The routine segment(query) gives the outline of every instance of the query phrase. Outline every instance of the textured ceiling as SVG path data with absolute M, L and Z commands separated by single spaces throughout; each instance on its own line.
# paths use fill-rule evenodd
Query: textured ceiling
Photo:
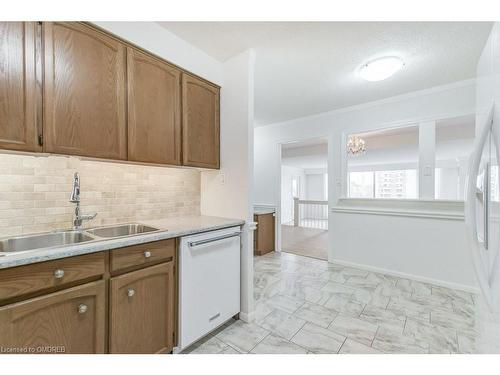
M 284 22 L 159 22 L 162 26 L 220 61 L 224 61 L 249 48 L 254 48 L 256 52 L 255 81 L 255 117 L 257 125 L 264 125 L 371 101 L 474 77 L 477 62 L 492 25 L 486 22 Z M 360 66 L 370 60 L 385 55 L 397 55 L 404 59 L 406 64 L 403 70 L 386 80 L 379 82 L 367 82 L 358 77 L 357 72 Z

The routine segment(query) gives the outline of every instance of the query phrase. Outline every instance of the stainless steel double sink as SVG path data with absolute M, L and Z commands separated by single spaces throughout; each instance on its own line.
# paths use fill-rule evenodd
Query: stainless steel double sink
M 78 231 L 74 230 L 59 231 L 48 233 L 0 239 L 0 256 L 4 256 L 9 254 L 21 252 L 62 246 L 115 238 L 143 234 L 158 231 L 159 229 L 141 224 L 135 223 L 130 224 L 124 224 L 113 226 L 100 227 Z

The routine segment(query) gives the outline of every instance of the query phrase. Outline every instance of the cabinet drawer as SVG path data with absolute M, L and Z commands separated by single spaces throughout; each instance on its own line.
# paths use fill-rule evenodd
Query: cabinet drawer
M 114 272 L 136 266 L 145 265 L 163 260 L 173 259 L 175 252 L 175 239 L 169 239 L 167 240 L 159 241 L 137 245 L 110 251 L 110 268 L 111 272 Z
M 100 252 L 91 254 L 44 262 L 0 270 L 0 301 L 10 299 L 19 296 L 34 293 L 43 290 L 98 276 L 104 274 L 105 266 L 104 253 Z
M 0 347 L 13 350 L 13 352 L 33 354 L 42 353 L 67 353 L 71 354 L 82 353 L 105 353 L 105 324 L 106 320 L 105 299 L 105 282 L 100 280 L 8 305 L 0 308 Z

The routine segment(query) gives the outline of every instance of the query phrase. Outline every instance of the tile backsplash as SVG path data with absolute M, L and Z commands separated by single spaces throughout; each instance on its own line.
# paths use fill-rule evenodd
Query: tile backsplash
M 76 157 L 54 156 L 37 156 L 0 153 L 0 237 L 39 232 L 71 227 L 75 205 L 69 202 L 74 172 L 79 172 L 81 188 L 81 212 L 86 213 L 98 212 L 98 216 L 85 226 L 93 226 L 184 215 L 198 215 L 200 211 L 200 172 L 196 170 L 138 165 L 80 159 Z

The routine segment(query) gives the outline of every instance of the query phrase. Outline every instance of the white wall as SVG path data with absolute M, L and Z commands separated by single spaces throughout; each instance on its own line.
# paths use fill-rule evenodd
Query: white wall
M 327 198 L 327 172 L 317 172 L 306 170 L 306 183 L 305 200 L 314 200 L 325 201 Z M 324 206 L 318 205 L 305 205 L 303 211 L 303 216 L 308 219 L 317 219 L 326 220 L 328 217 L 328 208 L 325 204 Z
M 223 64 L 224 79 L 221 91 L 221 163 L 219 171 L 203 170 L 201 176 L 201 213 L 205 215 L 229 217 L 244 219 L 249 223 L 253 223 L 253 204 L 254 200 L 252 194 L 253 165 L 254 81 L 254 66 L 255 56 L 253 50 L 248 50 L 230 59 Z M 242 288 L 240 317 L 247 321 L 252 319 L 253 305 L 253 231 L 247 223 L 242 235 L 241 272 L 241 280 Z
M 283 224 L 291 222 L 294 218 L 294 214 L 293 207 L 294 203 L 292 195 L 292 181 L 293 177 L 298 177 L 300 182 L 299 193 L 299 198 L 304 199 L 306 191 L 306 176 L 304 172 L 304 169 L 290 166 L 282 165 L 281 170 L 281 223 Z
M 326 185 L 325 180 L 327 177 L 325 173 L 306 173 L 306 191 L 305 200 L 325 200 L 327 195 L 325 189 Z
M 419 195 L 420 199 L 434 199 L 435 179 L 435 141 L 436 137 L 435 128 L 435 121 L 427 121 L 419 124 L 419 168 L 418 173 Z
M 459 284 L 470 287 L 474 285 L 467 251 L 464 248 L 466 241 L 463 221 L 407 217 L 343 213 L 332 213 L 329 229 L 334 232 L 332 239 L 334 250 L 334 259 L 350 265 L 360 265 L 420 280 L 426 282 L 431 282 L 452 286 Z
M 457 164 L 457 167 L 452 167 L 440 168 L 436 169 L 435 174 L 435 189 L 436 199 L 455 200 L 463 200 L 465 196 L 459 194 L 461 190 L 460 187 L 464 185 L 460 183 L 460 171 Z
M 329 141 L 328 149 L 329 207 L 334 208 L 342 194 L 343 159 L 342 148 L 345 133 L 355 133 L 405 124 L 411 124 L 443 118 L 456 117 L 475 112 L 475 80 L 470 80 L 366 104 L 293 120 L 255 129 L 255 204 L 277 205 L 280 163 L 279 144 L 318 137 L 327 137 Z M 472 266 L 469 261 L 465 239 L 455 235 L 466 231 L 464 221 L 449 222 L 443 219 L 403 219 L 380 215 L 331 213 L 329 227 L 329 260 L 356 263 L 364 267 L 383 268 L 392 272 L 468 289 L 476 287 Z M 395 240 L 388 240 L 380 235 L 380 231 L 387 233 L 398 232 Z M 374 256 L 379 248 L 384 250 L 383 263 Z M 433 228 L 432 236 L 428 234 L 427 228 Z M 446 259 L 446 266 L 436 264 Z M 411 262 L 418 255 L 420 262 Z M 357 239 L 351 242 L 353 235 Z M 446 269 L 461 270 L 456 272 Z

